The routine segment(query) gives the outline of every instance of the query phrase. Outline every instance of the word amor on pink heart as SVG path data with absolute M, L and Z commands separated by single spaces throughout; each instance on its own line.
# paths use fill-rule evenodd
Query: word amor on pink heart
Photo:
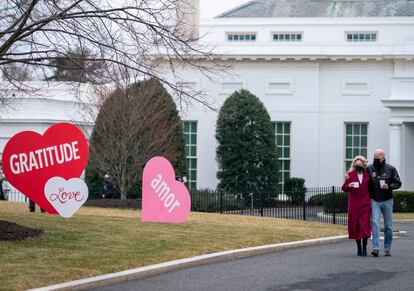
M 170 188 L 167 183 L 163 178 L 161 174 L 158 174 L 156 178 L 154 178 L 151 182 L 151 186 L 154 190 L 157 195 L 163 203 L 164 207 L 167 208 L 169 213 L 172 213 L 173 209 L 181 205 L 180 201 L 177 200 L 174 193 L 170 193 Z

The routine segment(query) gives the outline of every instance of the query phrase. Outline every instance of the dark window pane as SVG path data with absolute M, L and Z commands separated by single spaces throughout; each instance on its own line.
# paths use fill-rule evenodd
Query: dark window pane
M 277 123 L 277 134 L 282 134 L 283 130 L 283 123 Z
M 346 139 L 346 147 L 348 147 L 352 146 L 352 137 L 351 136 L 347 136 Z
M 281 135 L 278 135 L 276 138 L 276 143 L 279 147 L 280 146 L 284 143 L 282 143 L 283 139 Z
M 286 123 L 285 126 L 285 132 L 286 134 L 290 134 L 290 123 Z
M 348 149 L 350 148 L 346 149 L 346 159 L 352 159 L 353 157 L 352 149 Z
M 346 127 L 346 134 L 348 135 L 352 135 L 352 124 L 347 124 Z
M 363 147 L 367 147 L 367 138 L 368 137 L 364 136 L 362 137 L 361 138 L 361 146 Z
M 289 146 L 290 144 L 290 136 L 289 135 L 285 135 L 284 140 L 284 145 Z
M 361 134 L 366 135 L 367 135 L 367 124 L 362 124 L 361 127 Z
M 362 149 L 361 151 L 361 155 L 365 157 L 366 159 L 367 157 L 367 149 Z
M 290 158 L 290 148 L 286 147 L 285 149 L 284 147 L 284 158 Z

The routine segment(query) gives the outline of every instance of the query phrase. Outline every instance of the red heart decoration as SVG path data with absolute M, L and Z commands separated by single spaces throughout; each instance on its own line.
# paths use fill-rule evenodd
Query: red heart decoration
M 58 123 L 48 128 L 46 132 L 42 135 L 32 131 L 23 131 L 13 136 L 6 145 L 3 152 L 2 164 L 4 173 L 8 181 L 17 189 L 38 205 L 49 213 L 53 214 L 57 214 L 57 212 L 44 195 L 44 188 L 47 181 L 53 177 L 61 177 L 67 180 L 80 177 L 88 161 L 88 146 L 87 141 L 81 130 L 75 126 L 69 123 Z

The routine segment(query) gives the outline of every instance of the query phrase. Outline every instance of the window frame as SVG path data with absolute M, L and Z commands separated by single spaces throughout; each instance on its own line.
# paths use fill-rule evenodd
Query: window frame
M 256 42 L 257 38 L 257 32 L 225 32 L 225 41 L 228 42 L 242 43 L 249 42 Z
M 344 145 L 343 150 L 344 148 L 344 154 L 343 165 L 345 168 L 345 172 L 347 172 L 349 168 L 350 164 L 347 163 L 352 163 L 353 158 L 358 155 L 361 155 L 367 158 L 369 145 L 369 122 L 367 121 L 345 121 L 344 124 Z M 355 136 L 359 136 L 360 142 L 359 147 L 355 147 L 354 144 L 354 138 Z M 360 131 L 359 135 L 355 135 L 354 133 L 354 128 L 355 124 L 360 126 Z M 350 135 L 347 134 L 347 125 L 352 125 L 352 134 Z M 364 146 L 361 145 L 362 141 L 361 140 L 364 136 L 366 139 L 366 145 Z M 347 158 L 347 150 L 350 149 L 352 157 L 351 158 Z M 362 125 L 366 126 L 366 134 L 362 134 Z M 347 144 L 347 138 L 351 136 L 351 144 L 349 147 Z M 365 149 L 365 154 L 363 153 L 361 149 Z M 358 153 L 353 152 L 356 148 Z
M 198 174 L 198 120 L 183 120 L 183 126 L 184 144 L 186 151 L 186 161 L 188 173 L 187 182 L 188 188 L 191 190 L 197 190 Z M 195 147 L 195 155 L 191 155 L 191 147 Z M 192 143 L 192 135 L 195 135 L 196 139 L 196 143 Z M 192 161 L 196 161 L 196 168 L 191 167 Z M 189 123 L 189 129 L 190 130 L 186 131 L 185 123 Z M 195 180 L 192 176 L 192 171 L 195 171 Z M 191 130 L 194 123 L 195 125 L 195 131 Z M 186 140 L 186 135 L 189 136 L 187 144 Z M 188 153 L 187 151 L 187 147 L 189 147 Z
M 282 188 L 282 193 L 286 179 L 284 178 L 290 178 L 291 176 L 292 167 L 291 169 L 292 161 L 292 121 L 272 121 L 275 136 L 275 140 L 277 151 L 281 148 L 282 155 L 281 158 L 278 154 L 278 169 L 281 180 L 278 181 L 278 183 Z M 278 124 L 282 124 L 282 133 L 278 135 Z M 278 136 L 281 136 L 282 142 L 282 146 L 278 146 Z M 289 155 L 285 158 L 284 153 L 286 148 L 288 148 Z M 289 144 L 286 146 L 285 139 L 287 135 L 289 138 Z M 289 132 L 290 133 L 286 134 L 286 125 L 288 125 Z M 289 170 L 286 170 L 285 164 L 289 164 L 288 165 Z M 286 177 L 285 173 L 288 173 L 287 177 Z
M 379 32 L 377 31 L 345 31 L 344 34 L 344 38 L 346 43 L 375 43 L 379 41 Z M 363 40 L 359 37 L 362 35 L 363 36 Z M 356 40 L 354 40 L 356 35 Z M 369 38 L 366 37 L 369 35 Z
M 270 35 L 271 41 L 277 43 L 299 43 L 303 42 L 304 38 L 304 32 L 302 31 L 272 31 Z M 297 37 L 300 36 L 299 38 Z

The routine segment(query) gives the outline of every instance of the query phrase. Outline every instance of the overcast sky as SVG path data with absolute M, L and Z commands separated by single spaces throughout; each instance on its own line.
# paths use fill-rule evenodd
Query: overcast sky
M 249 0 L 199 0 L 200 2 L 200 19 L 212 18 L 226 11 L 245 3 L 251 1 Z

